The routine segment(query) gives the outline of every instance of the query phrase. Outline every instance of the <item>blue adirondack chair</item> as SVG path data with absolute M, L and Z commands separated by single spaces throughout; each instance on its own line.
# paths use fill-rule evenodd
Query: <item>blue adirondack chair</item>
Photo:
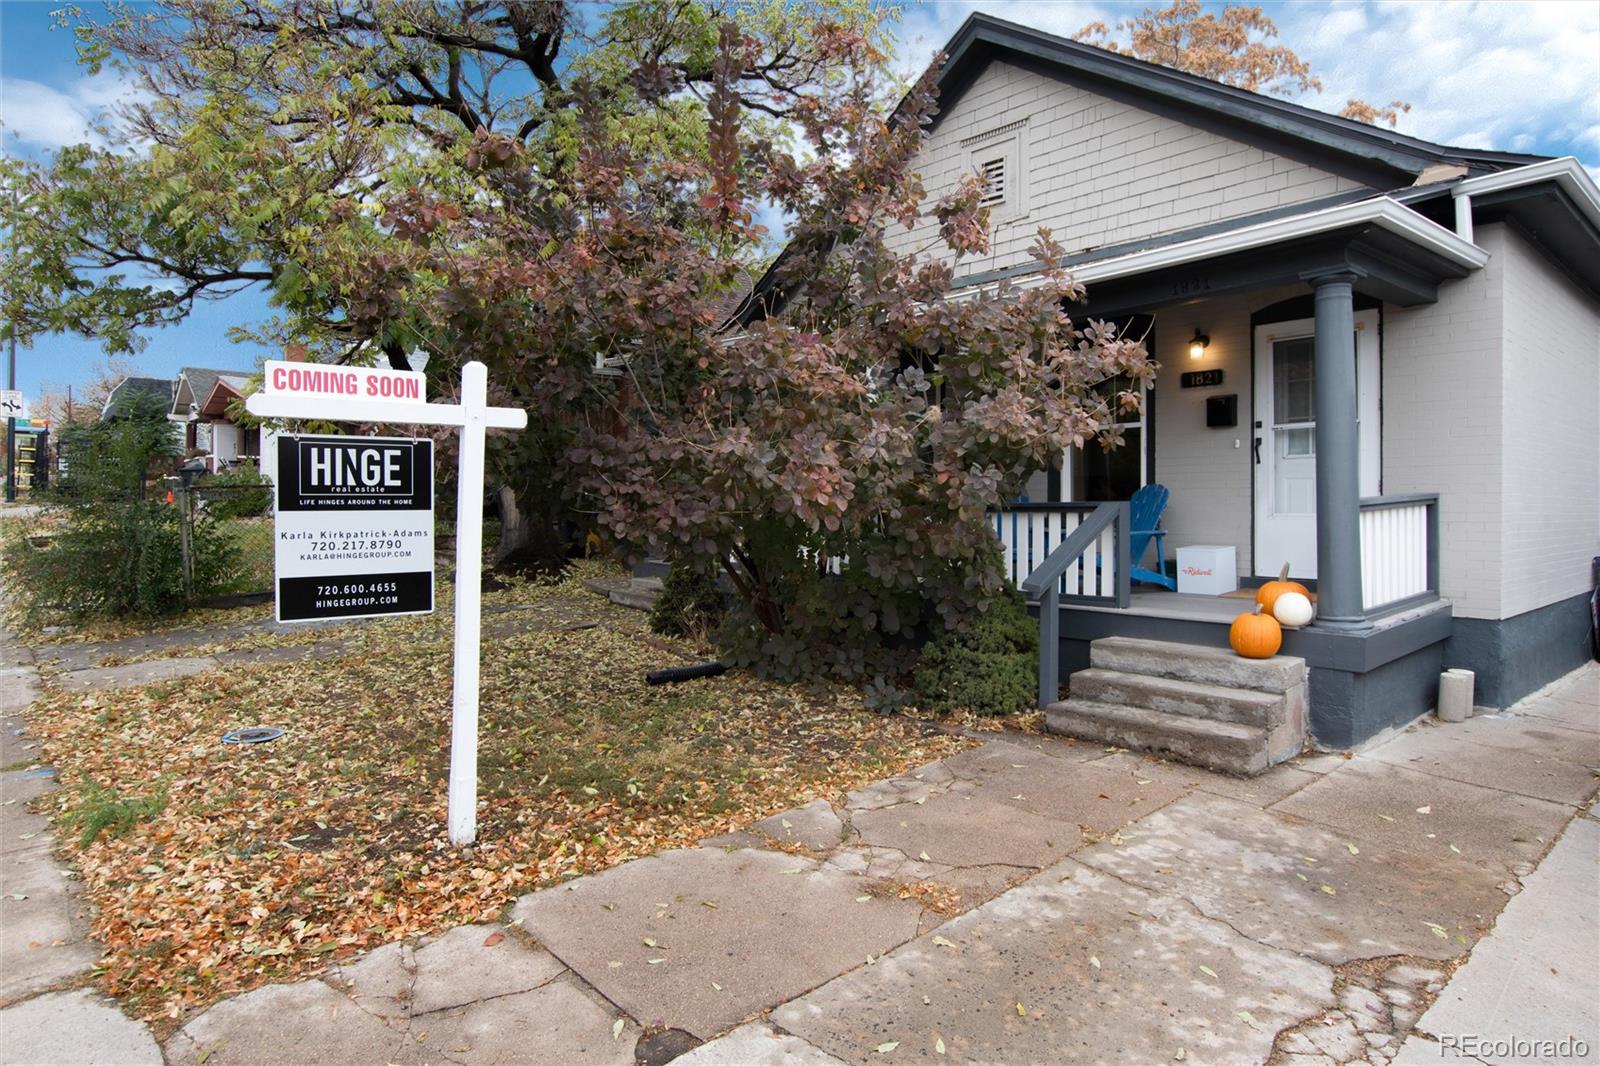
M 1138 490 L 1130 499 L 1130 551 L 1131 561 L 1130 576 L 1132 580 L 1161 586 L 1176 592 L 1176 582 L 1164 573 L 1163 540 L 1166 532 L 1158 527 L 1169 496 L 1169 490 L 1161 484 L 1147 484 Z M 1157 566 L 1163 568 L 1161 572 L 1150 570 L 1140 564 L 1152 540 L 1155 544 Z

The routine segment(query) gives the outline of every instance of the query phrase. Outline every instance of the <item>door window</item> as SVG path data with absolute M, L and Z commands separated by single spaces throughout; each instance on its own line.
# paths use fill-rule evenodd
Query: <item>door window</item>
M 1275 457 L 1273 507 L 1276 514 L 1314 514 L 1315 506 L 1314 338 L 1303 337 L 1273 341 L 1273 406 L 1272 445 Z

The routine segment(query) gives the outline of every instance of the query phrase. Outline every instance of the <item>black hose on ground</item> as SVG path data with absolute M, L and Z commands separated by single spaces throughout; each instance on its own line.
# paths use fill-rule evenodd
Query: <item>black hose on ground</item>
M 681 682 L 701 678 L 718 676 L 724 674 L 728 668 L 718 660 L 687 666 L 669 668 L 648 672 L 645 679 L 649 685 Z

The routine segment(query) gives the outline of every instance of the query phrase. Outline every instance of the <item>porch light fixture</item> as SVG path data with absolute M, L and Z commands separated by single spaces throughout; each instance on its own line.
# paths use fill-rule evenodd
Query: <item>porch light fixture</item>
M 1210 338 L 1197 327 L 1194 336 L 1189 343 L 1189 354 L 1192 359 L 1201 359 L 1210 343 Z

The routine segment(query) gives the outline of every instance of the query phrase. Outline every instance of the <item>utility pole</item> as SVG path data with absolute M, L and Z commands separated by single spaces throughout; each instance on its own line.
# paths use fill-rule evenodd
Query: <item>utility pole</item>
M 6 467 L 5 499 L 7 503 L 16 501 L 16 430 L 14 417 L 8 416 L 7 421 L 6 446 Z M 8 388 L 14 390 L 16 386 L 16 342 L 13 322 L 13 331 L 9 341 L 9 361 Z

